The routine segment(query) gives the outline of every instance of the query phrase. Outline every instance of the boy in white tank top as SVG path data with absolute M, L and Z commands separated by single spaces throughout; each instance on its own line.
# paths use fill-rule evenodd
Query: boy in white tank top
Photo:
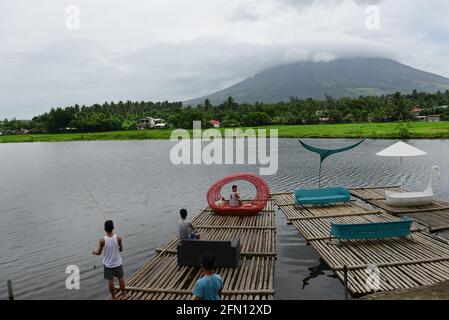
M 233 185 L 232 187 L 232 191 L 230 195 L 229 204 L 230 207 L 238 207 L 242 206 L 242 202 L 240 196 L 240 195 L 237 190 L 237 185 Z
M 100 255 L 104 249 L 103 265 L 104 263 L 104 279 L 108 281 L 108 285 L 112 300 L 115 300 L 115 296 L 114 277 L 118 278 L 120 287 L 122 294 L 123 299 L 127 299 L 125 288 L 125 282 L 123 269 L 122 264 L 122 259 L 120 254 L 123 250 L 122 239 L 121 237 L 114 234 L 113 233 L 114 228 L 113 221 L 109 220 L 105 222 L 105 230 L 106 234 L 100 241 L 98 250 L 91 252 L 95 255 Z

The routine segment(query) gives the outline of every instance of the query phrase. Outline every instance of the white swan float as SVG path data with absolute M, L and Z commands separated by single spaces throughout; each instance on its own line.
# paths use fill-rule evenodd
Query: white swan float
M 433 186 L 438 179 L 440 175 L 440 170 L 438 166 L 432 166 L 428 187 L 422 192 L 402 192 L 404 193 L 392 192 L 387 190 L 385 191 L 386 197 L 386 203 L 391 206 L 399 207 L 404 206 L 419 206 L 431 204 L 434 199 Z

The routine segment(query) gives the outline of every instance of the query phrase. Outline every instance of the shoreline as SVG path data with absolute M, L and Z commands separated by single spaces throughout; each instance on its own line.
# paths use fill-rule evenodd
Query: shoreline
M 270 129 L 278 129 L 278 138 L 303 138 L 350 139 L 362 138 L 375 139 L 449 139 L 449 122 L 411 122 L 408 128 L 404 128 L 405 124 L 397 123 L 372 123 L 338 124 L 296 125 L 280 125 L 253 127 L 231 128 L 220 128 L 222 133 L 228 129 L 234 130 L 239 129 L 243 130 L 252 129 L 256 130 L 261 129 L 267 130 L 267 136 L 269 136 Z M 135 130 L 83 133 L 30 134 L 0 136 L 0 143 L 43 142 L 91 141 L 113 141 L 136 140 L 169 140 L 172 129 L 155 129 L 151 130 Z M 192 130 L 188 130 L 192 138 Z

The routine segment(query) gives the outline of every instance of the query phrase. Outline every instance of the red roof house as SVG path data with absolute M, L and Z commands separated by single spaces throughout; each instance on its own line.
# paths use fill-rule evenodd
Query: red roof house
M 214 128 L 219 128 L 221 123 L 220 121 L 216 120 L 211 120 L 210 123 Z

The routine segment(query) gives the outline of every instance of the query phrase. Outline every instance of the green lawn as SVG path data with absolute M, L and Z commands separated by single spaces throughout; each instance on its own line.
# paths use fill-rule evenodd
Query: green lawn
M 410 123 L 409 129 L 401 132 L 400 127 L 406 125 L 395 123 L 375 123 L 341 124 L 305 125 L 286 125 L 257 127 L 253 129 L 278 129 L 279 138 L 357 138 L 361 137 L 372 138 L 386 138 L 390 139 L 405 138 L 449 139 L 449 122 L 437 122 L 433 123 L 419 122 Z M 172 129 L 157 129 L 159 130 L 131 131 L 120 131 L 93 133 L 42 134 L 22 135 L 0 136 L 0 143 L 25 142 L 44 142 L 67 141 L 108 140 L 128 140 L 151 139 L 169 139 Z
M 407 138 L 424 138 L 431 139 L 440 138 L 449 139 L 449 122 L 436 122 L 432 123 L 422 122 L 411 122 L 407 133 L 401 133 L 399 129 L 406 126 L 405 124 L 393 123 L 366 123 L 350 124 L 320 125 L 288 126 L 273 126 L 279 129 L 279 137 L 286 138 L 295 138 L 299 137 L 310 138 L 357 138 L 361 137 L 372 138 L 384 138 L 388 139 Z

